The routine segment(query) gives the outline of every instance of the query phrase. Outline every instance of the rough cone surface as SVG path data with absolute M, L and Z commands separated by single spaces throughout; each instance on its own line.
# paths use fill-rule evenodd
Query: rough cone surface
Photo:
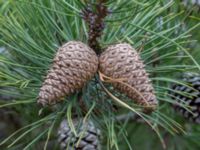
M 83 43 L 82 42 L 70 41 L 59 48 L 53 61 L 53 64 L 46 77 L 40 90 L 38 99 L 38 103 L 42 104 L 43 106 L 55 104 L 57 102 L 63 97 L 72 93 L 82 88 L 86 82 L 92 78 L 96 72 L 98 67 L 98 58 L 93 50 Z
M 102 53 L 99 60 L 100 66 L 100 71 L 107 76 L 116 79 L 122 78 L 126 80 L 122 81 L 130 86 L 122 84 L 117 82 L 113 83 L 113 86 L 120 91 L 125 94 L 130 98 L 136 101 L 136 103 L 146 107 L 146 110 L 153 110 L 157 106 L 157 102 L 152 85 L 145 70 L 143 62 L 142 62 L 138 53 L 128 44 L 124 43 L 122 44 L 118 44 L 110 46 Z M 134 90 L 129 86 L 133 87 L 136 90 Z M 139 92 L 140 94 L 137 93 Z
M 175 110 L 181 114 L 182 115 L 187 119 L 192 122 L 200 124 L 200 76 L 199 74 L 191 73 L 185 73 L 183 76 L 183 80 L 185 83 L 185 85 L 175 84 L 172 86 L 172 90 L 170 93 L 172 99 L 176 100 L 176 102 L 174 105 Z M 187 106 L 187 109 L 184 108 L 186 108 Z M 183 106 L 184 104 L 184 107 Z
M 67 121 L 65 120 L 63 120 L 60 126 L 58 133 L 58 140 L 60 144 L 61 149 L 64 150 L 68 149 L 69 150 L 100 150 L 100 140 L 99 142 L 100 134 L 100 130 L 96 128 L 92 122 L 91 121 L 84 124 L 81 122 L 80 124 L 76 121 L 73 122 L 76 130 L 77 132 L 77 136 L 75 136 L 73 132 L 71 130 Z M 79 139 L 80 141 L 78 145 L 78 143 Z

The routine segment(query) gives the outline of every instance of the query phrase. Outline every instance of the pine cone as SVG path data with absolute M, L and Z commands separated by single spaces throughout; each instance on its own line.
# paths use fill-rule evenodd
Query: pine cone
M 124 93 L 130 98 L 136 101 L 137 104 L 144 106 L 146 110 L 153 110 L 156 108 L 157 104 L 156 95 L 155 97 L 154 91 L 147 74 L 144 68 L 144 65 L 140 58 L 139 54 L 131 47 L 131 45 L 125 43 L 123 44 L 118 44 L 110 46 L 102 53 L 99 60 L 100 66 L 100 71 L 107 76 L 115 79 L 119 79 L 121 78 L 126 80 L 123 82 L 129 85 L 125 85 L 117 82 L 113 83 L 113 86 L 121 92 Z
M 80 125 L 79 122 L 77 120 L 73 122 L 77 132 L 77 136 L 75 136 L 73 132 L 71 130 L 67 121 L 65 120 L 63 120 L 60 126 L 58 133 L 58 140 L 60 144 L 62 150 L 68 149 L 69 150 L 100 150 L 100 143 L 99 139 L 100 135 L 100 130 L 96 128 L 92 122 L 90 121 L 84 124 L 82 121 Z M 79 145 L 78 143 L 79 141 Z
M 86 82 L 92 78 L 96 72 L 98 67 L 98 58 L 93 50 L 83 43 L 81 42 L 72 41 L 65 44 L 60 48 L 59 48 L 53 61 L 53 64 L 51 68 L 48 72 L 47 76 L 40 90 L 38 99 L 38 103 L 42 104 L 43 106 L 55 104 L 56 102 L 60 101 L 60 99 L 66 95 L 69 95 L 82 88 Z
M 200 75 L 193 73 L 185 73 L 182 78 L 184 79 L 182 79 L 185 83 L 185 85 L 175 84 L 172 87 L 172 89 L 170 93 L 172 99 L 176 100 L 176 102 L 174 105 L 175 110 L 181 114 L 182 115 L 187 119 L 192 122 L 200 124 Z M 185 105 L 185 107 L 182 106 Z M 186 108 L 187 106 L 187 110 Z

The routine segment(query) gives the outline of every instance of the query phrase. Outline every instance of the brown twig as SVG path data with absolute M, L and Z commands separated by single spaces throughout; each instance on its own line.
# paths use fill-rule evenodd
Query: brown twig
M 98 40 L 102 35 L 103 31 L 105 27 L 105 25 L 104 20 L 106 16 L 107 16 L 109 12 L 106 6 L 105 5 L 106 0 L 99 0 L 98 3 L 93 6 L 91 4 L 87 4 L 86 8 L 82 11 L 82 16 L 84 20 L 85 20 L 88 25 L 89 29 L 88 34 L 88 43 L 91 48 L 94 49 L 97 54 L 99 54 L 101 52 L 101 48 L 99 43 Z

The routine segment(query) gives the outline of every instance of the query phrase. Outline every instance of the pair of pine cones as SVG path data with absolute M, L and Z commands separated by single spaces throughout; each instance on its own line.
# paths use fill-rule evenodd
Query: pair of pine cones
M 59 48 L 54 59 L 53 60 L 53 64 L 48 73 L 40 89 L 38 100 L 38 103 L 42 104 L 43 106 L 55 104 L 61 100 L 67 95 L 69 95 L 82 88 L 98 71 L 113 81 L 112 83 L 113 87 L 122 93 L 126 94 L 129 98 L 134 100 L 139 105 L 154 111 L 157 105 L 157 102 L 153 87 L 144 67 L 144 65 L 139 55 L 136 50 L 126 43 L 112 45 L 106 48 L 104 52 L 98 57 L 94 51 L 84 43 L 75 41 L 70 41 Z M 118 82 L 118 80 L 122 79 L 122 82 Z

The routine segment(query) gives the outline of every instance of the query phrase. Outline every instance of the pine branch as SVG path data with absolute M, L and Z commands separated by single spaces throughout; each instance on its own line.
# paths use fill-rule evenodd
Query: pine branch
M 0 32 L 1 37 L 0 43 L 6 46 L 9 51 L 1 55 L 0 60 L 0 71 L 1 85 L 0 94 L 4 96 L 11 95 L 14 101 L 9 101 L 0 106 L 16 108 L 24 119 L 25 125 L 30 124 L 25 130 L 21 130 L 12 138 L 17 139 L 27 138 L 18 149 L 23 149 L 26 145 L 34 147 L 38 138 L 30 135 L 36 133 L 33 127 L 38 125 L 37 131 L 42 133 L 43 129 L 43 124 L 50 123 L 60 114 L 62 118 L 74 118 L 73 114 L 78 114 L 77 117 L 82 117 L 89 112 L 89 116 L 98 126 L 102 126 L 104 135 L 104 139 L 109 139 L 103 145 L 120 149 L 128 149 L 126 143 L 131 150 L 132 146 L 136 149 L 146 149 L 146 145 L 154 144 L 155 149 L 161 149 L 157 138 L 153 133 L 149 134 L 144 121 L 139 126 L 136 122 L 140 122 L 139 116 L 131 113 L 133 116 L 120 115 L 127 112 L 127 108 L 121 107 L 115 111 L 111 109 L 114 104 L 112 100 L 103 90 L 100 85 L 91 83 L 78 96 L 78 101 L 76 95 L 65 99 L 66 103 L 56 105 L 54 111 L 59 110 L 65 107 L 65 111 L 70 108 L 69 102 L 73 102 L 72 111 L 54 113 L 49 110 L 44 110 L 41 116 L 37 115 L 38 111 L 34 104 L 41 82 L 43 76 L 53 58 L 55 51 L 63 41 L 79 40 L 85 43 L 87 39 L 89 44 L 98 54 L 101 50 L 101 45 L 106 45 L 118 42 L 128 42 L 137 49 L 142 45 L 146 45 L 140 54 L 146 65 L 147 69 L 153 78 L 158 100 L 161 102 L 157 111 L 151 115 L 141 114 L 155 127 L 159 127 L 160 136 L 167 132 L 174 134 L 178 134 L 177 130 L 182 131 L 180 125 L 175 122 L 175 114 L 172 108 L 169 107 L 168 103 L 173 104 L 175 102 L 168 98 L 165 93 L 172 82 L 179 82 L 174 77 L 180 69 L 183 73 L 187 70 L 196 70 L 200 66 L 196 63 L 192 63 L 196 55 L 184 55 L 185 49 L 179 48 L 191 41 L 187 34 L 197 26 L 192 27 L 187 31 L 180 29 L 180 19 L 178 14 L 167 12 L 167 8 L 171 8 L 171 2 L 164 5 L 159 1 L 153 0 L 153 4 L 143 0 L 144 5 L 139 4 L 134 1 L 112 1 L 100 0 L 95 4 L 87 4 L 87 6 L 82 12 L 82 16 L 88 25 L 88 32 L 81 18 L 77 16 L 82 6 L 82 1 L 67 0 L 63 1 L 41 1 L 35 0 L 28 2 L 24 0 L 14 2 L 10 2 L 8 6 L 12 8 L 11 12 L 6 15 L 0 14 L 0 21 L 1 25 Z M 119 97 L 126 106 L 139 108 L 118 92 L 112 92 L 115 96 Z M 192 137 L 188 137 L 187 141 L 181 140 L 191 147 L 197 147 L 200 143 L 192 144 L 188 139 Z M 3 143 L 7 144 L 17 145 L 11 138 L 7 138 Z M 126 132 L 124 127 L 129 119 L 131 131 Z M 177 145 L 170 136 L 168 146 Z M 110 15 L 108 20 L 104 22 L 105 17 L 110 13 L 108 8 L 112 9 L 112 15 Z M 141 41 L 146 33 L 151 33 L 143 43 Z M 162 24 L 158 23 L 158 19 L 162 16 Z M 7 86 L 15 91 L 8 90 L 4 90 Z M 141 141 L 142 144 L 135 143 L 136 140 Z M 183 145 L 179 144 L 179 149 L 183 149 Z M 111 92 L 113 88 L 106 86 Z M 40 140 L 50 140 L 49 137 Z M 120 125 L 114 121 L 120 121 Z M 192 142 L 198 142 L 197 138 Z M 183 53 L 180 58 L 179 52 Z M 191 63 L 186 65 L 185 61 Z M 48 118 L 44 116 L 51 114 Z M 33 129 L 28 133 L 29 128 Z M 178 118 L 178 123 L 182 124 Z M 61 123 L 56 120 L 56 124 Z M 192 132 L 190 136 L 195 136 Z M 102 36 L 103 30 L 105 34 Z M 38 123 L 42 123 L 40 127 Z M 134 127 L 138 127 L 136 131 Z M 130 137 L 127 137 L 127 132 Z

